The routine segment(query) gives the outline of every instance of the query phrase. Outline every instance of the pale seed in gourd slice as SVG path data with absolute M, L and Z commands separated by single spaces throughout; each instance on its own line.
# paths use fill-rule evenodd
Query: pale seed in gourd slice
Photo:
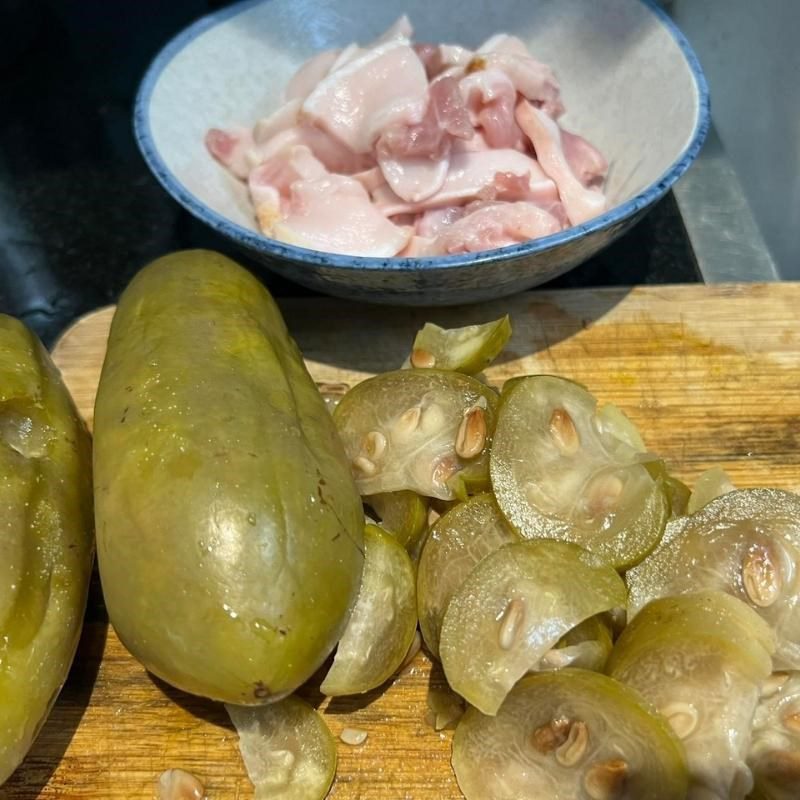
M 489 449 L 494 428 L 497 396 L 493 390 L 475 379 L 459 373 L 433 369 L 410 369 L 381 374 L 356 385 L 344 397 L 334 412 L 334 418 L 361 495 L 410 490 L 424 496 L 444 500 L 465 499 L 466 495 L 489 487 Z
M 504 545 L 480 561 L 453 595 L 444 616 L 440 644 L 440 657 L 449 685 L 471 704 L 487 714 L 494 714 L 518 679 L 538 664 L 566 633 L 591 616 L 625 605 L 626 593 L 623 581 L 614 570 L 597 557 L 573 544 L 546 540 L 534 540 Z
M 716 797 L 742 800 L 752 788 L 753 780 L 746 761 L 751 735 L 751 727 L 761 684 L 770 674 L 774 637 L 765 622 L 743 602 L 723 592 L 704 592 L 656 600 L 646 606 L 627 627 L 614 646 L 607 667 L 608 674 L 640 692 L 668 721 L 685 746 L 692 787 L 691 797 Z
M 597 554 L 621 571 L 641 561 L 658 544 L 670 512 L 662 472 L 652 458 L 641 451 L 641 436 L 618 409 L 598 408 L 596 399 L 585 389 L 572 381 L 551 376 L 532 376 L 507 382 L 502 393 L 491 453 L 491 482 L 499 506 L 513 527 L 524 537 L 554 539 L 573 542 Z
M 755 791 L 749 796 L 761 800 L 797 800 L 800 783 L 800 671 L 776 672 L 763 683 L 753 722 L 753 735 L 747 759 L 755 780 Z
M 509 317 L 507 315 L 497 320 L 482 324 L 450 329 L 446 329 L 429 322 L 416 334 L 411 354 L 403 366 L 418 368 L 434 368 L 456 371 L 471 375 L 478 374 L 498 356 L 510 339 L 512 331 Z
M 686 800 L 687 774 L 682 746 L 664 720 L 650 710 L 638 694 L 603 674 L 570 668 L 560 671 L 527 676 L 514 687 L 495 716 L 487 716 L 474 709 L 468 710 L 455 731 L 452 761 L 458 783 L 467 800 Z
M 776 668 L 800 668 L 800 496 L 784 491 L 766 489 L 735 490 L 713 500 L 694 514 L 671 521 L 659 546 L 645 561 L 625 574 L 630 593 L 629 610 L 632 618 L 646 603 L 656 598 L 705 590 L 724 591 L 747 603 L 771 628 L 777 637 Z

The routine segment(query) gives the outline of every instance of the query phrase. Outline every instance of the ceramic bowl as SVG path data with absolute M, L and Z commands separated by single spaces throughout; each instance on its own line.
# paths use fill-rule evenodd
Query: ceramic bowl
M 203 18 L 172 39 L 157 56 L 142 81 L 135 105 L 135 133 L 145 160 L 165 189 L 187 210 L 283 277 L 328 294 L 374 302 L 415 305 L 447 305 L 501 297 L 540 284 L 583 262 L 630 228 L 685 172 L 698 154 L 709 125 L 708 90 L 700 67 L 686 39 L 661 9 L 644 0 L 461 0 L 457 5 L 427 0 L 406 0 L 401 4 L 355 0 L 245 0 Z M 563 126 L 582 133 L 603 152 L 611 164 L 606 190 L 611 209 L 584 224 L 518 245 L 478 253 L 444 257 L 384 259 L 336 255 L 287 245 L 258 233 L 245 189 L 207 154 L 203 137 L 208 128 L 251 124 L 280 106 L 281 90 L 295 69 L 315 52 L 356 41 L 369 42 L 405 11 L 415 26 L 417 41 L 447 41 L 476 46 L 493 32 L 508 31 L 524 39 L 536 57 L 556 70 L 567 110 Z

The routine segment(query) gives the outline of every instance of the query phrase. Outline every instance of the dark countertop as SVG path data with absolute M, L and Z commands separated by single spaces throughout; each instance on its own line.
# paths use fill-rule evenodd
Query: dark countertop
M 135 272 L 148 261 L 171 250 L 204 246 L 226 252 L 251 267 L 277 296 L 308 295 L 309 291 L 280 279 L 242 257 L 230 245 L 179 208 L 151 176 L 137 150 L 131 127 L 131 107 L 137 84 L 152 57 L 166 40 L 195 18 L 225 3 L 179 0 L 169 3 L 92 0 L 0 0 L 0 281 L 0 311 L 21 317 L 49 343 L 76 317 L 96 307 L 112 303 Z M 694 255 L 674 199 L 670 193 L 634 229 L 601 254 L 547 286 L 570 287 L 689 282 L 700 280 Z

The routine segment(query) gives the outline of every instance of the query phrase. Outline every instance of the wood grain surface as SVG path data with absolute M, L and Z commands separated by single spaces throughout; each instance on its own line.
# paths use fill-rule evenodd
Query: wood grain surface
M 415 330 L 428 318 L 443 325 L 463 325 L 511 313 L 515 334 L 504 356 L 486 375 L 498 384 L 515 375 L 546 372 L 570 377 L 587 385 L 601 400 L 617 402 L 638 424 L 650 449 L 663 455 L 677 476 L 689 482 L 710 465 L 722 465 L 739 486 L 772 486 L 800 491 L 800 283 L 714 287 L 684 286 L 526 293 L 508 300 L 460 309 L 394 309 L 356 305 L 328 299 L 287 300 L 280 304 L 316 381 L 349 384 L 402 363 Z M 204 779 L 211 800 L 253 797 L 237 749 L 237 738 L 221 706 L 180 693 L 151 677 L 121 646 L 106 618 L 98 585 L 95 581 L 77 659 L 61 697 L 27 760 L 0 792 L 1 800 L 32 800 L 36 798 L 92 798 L 136 800 L 153 798 L 154 779 L 166 768 L 182 766 Z M 346 725 L 369 731 L 366 743 L 358 748 L 340 744 L 338 774 L 331 796 L 343 800 L 452 800 L 461 797 L 449 767 L 451 732 L 434 732 L 425 720 L 427 688 L 444 685 L 441 673 L 422 653 L 392 684 L 360 698 L 323 701 L 312 685 L 302 693 L 319 706 L 335 735 Z M 65 333 L 53 354 L 83 414 L 90 421 L 112 308 L 87 316 Z

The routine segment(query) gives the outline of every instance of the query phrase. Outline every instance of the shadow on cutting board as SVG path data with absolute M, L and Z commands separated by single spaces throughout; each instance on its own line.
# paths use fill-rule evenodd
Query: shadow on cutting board
M 410 351 L 414 334 L 427 320 L 445 327 L 456 327 L 489 321 L 509 312 L 514 330 L 511 342 L 496 363 L 500 364 L 544 352 L 599 320 L 627 296 L 630 286 L 701 282 L 702 278 L 674 196 L 670 192 L 630 231 L 593 258 L 543 286 L 504 299 L 450 308 L 389 307 L 354 303 L 323 297 L 299 288 L 267 272 L 264 268 L 245 259 L 244 263 L 269 286 L 283 311 L 290 331 L 297 340 L 306 358 L 326 365 L 370 373 L 399 367 Z M 548 301 L 557 296 L 574 298 L 569 303 L 573 313 L 563 314 L 558 306 L 548 308 Z
M 204 721 L 234 731 L 234 727 L 222 703 L 190 694 L 172 686 L 151 673 L 147 672 L 148 677 L 156 688 L 167 698 L 185 711 Z M 364 709 L 373 703 L 392 687 L 395 677 L 365 694 L 330 698 L 324 713 L 334 715 L 351 713 Z M 296 694 L 318 711 L 328 698 L 320 692 L 319 687 L 332 663 L 331 655 L 310 679 L 297 690 Z M 2 795 L 0 789 L 0 800 L 5 800 Z
M 190 714 L 208 723 L 233 731 L 234 727 L 222 703 L 206 698 L 190 694 L 174 687 L 148 671 L 147 676 L 156 688 L 173 703 Z
M 324 298 L 310 300 L 295 298 L 278 299 L 288 328 L 307 360 L 339 369 L 370 373 L 398 369 L 409 354 L 415 334 L 427 321 L 448 328 L 488 322 L 509 313 L 513 330 L 512 339 L 495 363 L 500 364 L 544 352 L 554 345 L 579 333 L 602 317 L 623 300 L 630 291 L 628 287 L 582 289 L 579 294 L 557 290 L 525 292 L 511 297 L 475 305 L 440 308 L 394 307 L 371 305 Z M 568 308 L 558 300 L 569 298 Z

